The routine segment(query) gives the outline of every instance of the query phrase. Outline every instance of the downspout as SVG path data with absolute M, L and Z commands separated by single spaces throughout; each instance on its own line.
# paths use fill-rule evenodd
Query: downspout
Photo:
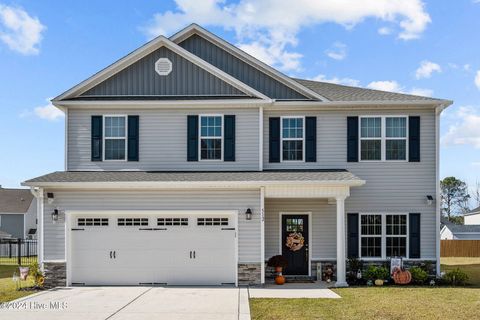
M 44 192 L 43 188 L 31 187 L 30 190 L 33 195 L 36 199 L 37 203 L 37 225 L 38 223 L 37 230 L 38 228 L 37 235 L 37 246 L 38 264 L 43 271 L 44 251 L 44 229 L 43 225 L 44 197 Z

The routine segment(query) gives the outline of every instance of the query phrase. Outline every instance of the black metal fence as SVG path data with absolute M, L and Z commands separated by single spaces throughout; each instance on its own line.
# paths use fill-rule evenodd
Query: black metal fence
M 37 240 L 21 239 L 0 239 L 0 265 L 28 265 L 32 263 L 37 261 Z

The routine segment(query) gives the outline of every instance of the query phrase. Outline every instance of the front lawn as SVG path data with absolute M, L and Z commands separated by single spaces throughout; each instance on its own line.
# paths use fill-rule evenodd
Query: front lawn
M 480 289 L 474 288 L 457 288 L 401 287 L 351 287 L 353 288 L 332 289 L 343 298 L 339 299 L 251 299 L 250 302 L 252 319 L 273 319 L 277 320 L 286 319 L 412 319 L 474 319 L 478 317 L 478 311 L 480 307 Z
M 0 265 L 0 302 L 4 302 L 9 301 L 29 295 L 35 292 L 33 291 L 17 291 L 14 281 L 13 282 L 12 277 L 15 271 L 19 274 L 18 266 L 8 265 Z M 26 281 L 22 281 L 22 287 L 32 286 L 34 281 L 28 280 Z

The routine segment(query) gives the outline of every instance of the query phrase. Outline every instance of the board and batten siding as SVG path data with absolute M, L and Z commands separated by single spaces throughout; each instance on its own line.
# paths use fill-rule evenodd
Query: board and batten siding
M 134 210 L 238 210 L 239 214 L 238 221 L 238 229 L 239 263 L 260 263 L 260 252 L 260 194 L 260 190 L 224 191 L 215 191 L 211 190 L 199 191 L 180 191 L 176 190 L 164 191 L 118 191 L 75 191 L 47 190 L 55 193 L 55 204 L 44 203 L 44 232 L 45 260 L 65 260 L 65 226 L 63 213 L 56 224 L 52 223 L 51 212 L 57 207 L 60 211 L 77 210 L 119 210 L 123 211 Z M 252 220 L 246 221 L 244 213 L 248 207 L 254 212 Z
M 180 46 L 201 58 L 211 64 L 241 81 L 251 87 L 273 99 L 295 100 L 307 100 L 307 98 L 301 94 L 240 59 L 227 52 L 199 35 L 194 34 L 180 43 Z
M 170 109 L 128 109 L 124 110 L 92 109 L 70 109 L 68 115 L 68 147 L 67 170 L 74 171 L 105 170 L 185 171 L 208 170 L 237 170 L 259 170 L 259 113 L 257 108 L 240 108 L 226 107 L 222 109 L 206 109 L 198 110 L 174 108 Z M 187 162 L 187 116 L 197 114 L 220 114 L 236 116 L 236 147 L 235 161 L 230 162 L 220 161 L 205 161 Z M 91 115 L 108 115 L 110 114 L 131 115 L 139 115 L 139 161 L 91 161 Z
M 221 96 L 246 96 L 244 93 L 184 58 L 164 47 L 162 47 L 124 69 L 81 95 L 83 97 L 108 96 Z M 160 58 L 168 58 L 172 64 L 172 70 L 170 74 L 163 76 L 159 75 L 155 70 L 155 63 Z
M 417 213 L 421 213 L 421 256 L 426 259 L 435 258 L 436 234 L 435 205 L 427 205 L 426 195 L 436 196 L 435 165 L 435 115 L 433 110 L 422 109 L 396 110 L 395 111 L 375 109 L 358 111 L 352 110 L 326 111 L 265 111 L 264 116 L 264 169 L 346 169 L 367 182 L 364 186 L 351 188 L 351 196 L 345 200 L 345 213 Z M 361 116 L 362 115 L 395 115 L 420 116 L 421 162 L 347 162 L 347 116 Z M 290 115 L 317 116 L 317 162 L 291 162 L 269 163 L 269 118 Z
M 286 239 L 280 239 L 280 213 L 302 214 L 308 212 L 312 214 L 309 222 L 311 226 L 311 235 L 312 241 L 309 245 L 310 252 L 312 260 L 336 260 L 336 204 L 329 205 L 326 199 L 265 199 L 265 258 L 267 259 L 275 255 L 280 254 L 280 242 Z

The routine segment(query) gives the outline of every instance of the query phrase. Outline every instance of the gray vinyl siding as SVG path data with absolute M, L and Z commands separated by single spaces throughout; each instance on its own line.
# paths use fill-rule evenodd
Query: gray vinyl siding
M 404 213 L 421 213 L 421 258 L 431 258 L 435 257 L 436 228 L 435 217 L 435 205 L 428 206 L 426 202 L 426 195 L 436 196 L 435 165 L 435 118 L 433 110 L 399 110 L 393 111 L 376 109 L 363 111 L 288 111 L 284 112 L 270 111 L 264 113 L 264 169 L 306 169 L 347 169 L 367 182 L 364 186 L 351 188 L 351 195 L 346 201 L 345 206 L 346 212 L 357 213 L 381 212 Z M 416 163 L 402 162 L 362 162 L 352 163 L 346 162 L 347 154 L 346 138 L 347 128 L 347 116 L 374 115 L 389 115 L 389 114 L 421 116 L 421 162 Z M 289 115 L 317 116 L 317 163 L 290 163 L 286 162 L 276 163 L 268 163 L 269 118 Z
M 245 96 L 245 94 L 239 90 L 177 54 L 166 48 L 162 47 L 136 62 L 99 84 L 87 91 L 81 96 L 195 96 Z M 161 76 L 155 72 L 155 62 L 160 58 L 168 58 L 172 63 L 172 72 L 166 76 Z
M 239 263 L 260 263 L 260 214 L 260 192 L 255 190 L 233 191 L 99 191 L 72 191 L 48 190 L 55 193 L 55 204 L 49 204 L 45 200 L 44 219 L 44 232 L 45 260 L 65 260 L 65 230 L 64 215 L 61 214 L 57 223 L 53 224 L 50 216 L 52 211 L 57 207 L 62 211 L 75 210 L 238 210 L 239 214 L 238 220 L 239 228 L 238 235 Z M 255 213 L 250 221 L 245 220 L 244 213 L 248 207 Z
M 223 109 L 206 109 L 198 110 L 177 108 L 173 109 L 132 109 L 115 111 L 98 109 L 70 109 L 68 115 L 68 151 L 67 168 L 72 171 L 99 170 L 136 170 L 159 171 L 173 170 L 182 171 L 209 170 L 258 170 L 259 160 L 259 111 L 254 108 L 246 109 L 227 107 Z M 197 114 L 223 114 L 236 116 L 236 161 L 232 162 L 214 161 L 187 162 L 187 115 Z M 91 161 L 91 116 L 105 114 L 139 115 L 140 130 L 139 149 L 139 162 L 113 161 Z
M 286 239 L 280 239 L 280 213 L 311 213 L 311 217 L 310 221 L 312 234 L 311 235 L 312 240 L 309 245 L 310 253 L 313 260 L 322 260 L 336 259 L 336 204 L 329 205 L 326 199 L 265 199 L 265 258 L 267 259 L 274 255 L 281 254 L 280 249 L 280 242 Z
M 269 97 L 273 99 L 298 100 L 308 100 L 308 98 L 264 73 L 227 52 L 204 38 L 197 35 L 193 35 L 179 43 L 180 46 L 220 69 L 236 78 Z
M 37 203 L 36 198 L 34 198 L 28 210 L 25 214 L 25 234 L 27 237 L 29 229 L 37 229 Z M 34 238 L 38 237 L 36 233 L 33 237 Z
M 0 214 L 0 231 L 3 231 L 9 234 L 14 238 L 24 238 L 24 214 L 12 214 L 8 213 L 6 214 Z

